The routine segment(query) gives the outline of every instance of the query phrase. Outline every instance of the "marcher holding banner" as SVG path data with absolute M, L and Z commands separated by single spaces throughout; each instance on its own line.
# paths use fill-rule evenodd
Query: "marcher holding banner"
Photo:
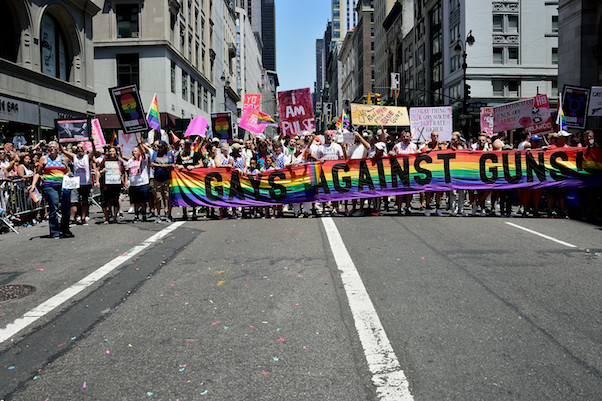
M 93 158 L 96 151 L 94 142 L 92 142 L 92 151 L 87 154 L 85 152 L 84 143 L 77 143 L 76 153 L 69 152 L 60 146 L 62 152 L 72 163 L 75 176 L 79 177 L 80 183 L 80 188 L 72 189 L 70 197 L 71 204 L 70 221 L 71 224 L 76 223 L 87 224 L 90 219 L 88 214 L 89 206 L 89 196 L 92 186 L 92 171 L 96 169 Z M 79 204 L 81 212 L 81 217 L 75 218 Z
M 119 203 L 119 198 L 123 182 L 127 180 L 127 175 L 125 171 L 123 163 L 118 157 L 117 151 L 115 147 L 110 147 L 107 155 L 98 166 L 100 178 L 101 200 L 101 204 L 105 219 L 104 224 L 114 223 L 118 223 Z

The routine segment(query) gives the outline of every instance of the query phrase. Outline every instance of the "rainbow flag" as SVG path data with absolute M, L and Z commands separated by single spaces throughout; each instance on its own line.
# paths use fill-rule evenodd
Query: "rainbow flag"
M 350 124 L 350 122 L 349 118 L 345 112 L 343 111 L 337 123 L 336 124 L 337 128 L 343 129 L 347 129 Z
M 33 191 L 29 191 L 29 193 L 34 203 L 39 203 L 42 199 L 42 197 L 39 192 L 37 188 L 34 188 Z
M 258 124 L 262 124 L 276 126 L 278 125 L 273 118 L 269 115 L 260 111 L 258 111 Z
M 159 132 L 160 132 L 161 128 L 160 121 L 160 115 L 158 107 L 157 96 L 155 92 L 152 100 L 151 105 L 147 114 L 146 119 L 148 123 L 149 127 Z
M 119 143 L 118 137 L 115 131 L 113 129 L 112 137 L 109 143 L 110 146 L 117 146 Z
M 564 118 L 564 114 L 561 101 L 561 97 L 559 95 L 558 102 L 558 112 L 557 117 L 555 122 L 558 127 L 559 132 L 561 130 L 568 131 L 568 127 Z
M 321 164 L 319 163 L 312 163 L 308 165 L 308 170 L 311 185 L 316 185 L 318 184 L 320 180 L 321 170 Z
M 180 139 L 172 132 L 171 131 L 171 135 L 172 143 L 174 144 L 180 141 Z
M 199 151 L 200 149 L 201 137 L 199 136 L 197 136 L 192 145 L 191 149 L 192 153 L 195 153 Z

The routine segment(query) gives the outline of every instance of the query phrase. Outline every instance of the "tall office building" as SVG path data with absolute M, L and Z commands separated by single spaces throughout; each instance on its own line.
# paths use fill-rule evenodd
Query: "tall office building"
M 263 52 L 262 57 L 263 61 L 263 65 L 266 70 L 276 71 L 276 38 L 275 27 L 276 23 L 275 16 L 275 4 L 274 0 L 261 0 L 261 34 L 263 45 Z
M 354 29 L 357 24 L 358 19 L 356 9 L 357 0 L 332 0 L 332 20 L 333 24 L 332 33 L 332 41 L 342 41 L 348 31 Z
M 323 87 L 324 81 L 325 58 L 324 51 L 324 39 L 316 39 L 316 87 L 318 91 Z
M 246 12 L 252 31 L 257 33 L 261 36 L 261 25 L 262 15 L 261 11 L 262 5 L 262 0 L 237 0 L 238 7 L 244 9 Z

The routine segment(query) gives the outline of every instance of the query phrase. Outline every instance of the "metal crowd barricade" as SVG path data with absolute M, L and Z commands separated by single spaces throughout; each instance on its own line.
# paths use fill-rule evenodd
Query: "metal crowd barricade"
M 6 225 L 9 229 L 18 234 L 18 233 L 12 221 L 18 216 L 38 211 L 44 209 L 45 205 L 43 200 L 35 204 L 28 190 L 32 181 L 31 177 L 24 179 L 20 179 L 4 180 L 0 181 L 0 221 Z

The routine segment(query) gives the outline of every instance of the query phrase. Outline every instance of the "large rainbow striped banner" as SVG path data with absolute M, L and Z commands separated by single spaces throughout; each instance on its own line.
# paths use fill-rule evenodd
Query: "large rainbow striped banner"
M 255 175 L 246 175 L 229 168 L 196 169 L 191 171 L 174 169 L 171 173 L 171 197 L 173 206 L 193 206 L 202 205 L 216 207 L 265 206 L 269 205 L 352 199 L 405 194 L 429 191 L 444 191 L 456 189 L 489 190 L 589 187 L 602 187 L 602 148 L 565 148 L 550 150 L 488 152 L 476 151 L 442 151 L 414 155 L 355 160 L 328 161 L 321 164 L 321 170 L 310 164 L 265 172 Z M 311 177 L 319 170 L 319 181 Z

